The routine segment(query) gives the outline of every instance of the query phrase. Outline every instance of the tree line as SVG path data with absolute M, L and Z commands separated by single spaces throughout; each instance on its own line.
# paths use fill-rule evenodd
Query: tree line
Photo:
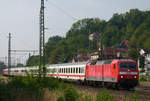
M 139 56 L 139 50 L 144 48 L 145 49 L 150 49 L 150 11 L 141 11 L 137 9 L 131 9 L 130 11 L 123 14 L 117 14 L 119 13 L 114 14 L 110 20 L 106 21 L 99 18 L 87 18 L 79 20 L 73 24 L 69 31 L 66 33 L 66 37 L 56 36 L 50 37 L 45 45 L 46 63 L 51 64 L 63 63 L 70 62 L 74 56 L 75 57 L 81 53 L 93 52 L 98 50 L 99 46 L 97 43 L 97 39 L 93 40 L 89 40 L 89 35 L 96 32 L 97 33 L 101 33 L 101 35 L 98 39 L 102 38 L 102 42 L 105 47 L 118 47 L 123 40 L 129 40 L 129 50 L 130 48 L 129 55 L 130 57 L 136 61 Z M 39 60 L 39 56 L 32 56 L 28 59 L 27 64 L 28 66 L 37 65 Z

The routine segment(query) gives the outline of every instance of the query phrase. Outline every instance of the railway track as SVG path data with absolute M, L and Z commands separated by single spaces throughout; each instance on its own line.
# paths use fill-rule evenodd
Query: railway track
M 121 89 L 117 90 L 112 88 L 105 88 L 93 86 L 82 85 L 78 84 L 74 84 L 75 87 L 78 88 L 79 92 L 83 92 L 91 94 L 94 96 L 100 93 L 105 89 L 107 89 L 108 92 L 115 97 L 117 97 L 119 99 L 131 98 L 131 97 L 136 95 L 139 101 L 150 101 L 150 89 L 141 88 L 129 89 L 131 90 Z M 120 99 L 119 101 L 121 101 Z

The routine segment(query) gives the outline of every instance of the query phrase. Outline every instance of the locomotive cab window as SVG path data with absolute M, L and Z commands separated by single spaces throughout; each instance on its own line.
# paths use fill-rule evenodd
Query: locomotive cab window
M 136 63 L 120 63 L 119 66 L 120 69 L 136 69 Z
M 114 63 L 114 68 L 115 70 L 116 66 Z

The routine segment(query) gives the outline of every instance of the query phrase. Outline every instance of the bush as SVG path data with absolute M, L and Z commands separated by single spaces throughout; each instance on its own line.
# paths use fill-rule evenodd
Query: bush
M 40 83 L 42 88 L 49 88 L 51 90 L 58 89 L 60 86 L 58 80 L 54 78 L 46 77 L 44 78 L 40 78 Z
M 54 90 L 58 89 L 58 90 L 63 92 L 64 93 L 64 97 L 59 97 L 58 101 L 75 101 L 78 97 L 78 95 L 77 90 L 67 85 L 70 85 L 62 82 L 60 84 L 57 79 L 53 78 L 47 78 L 49 77 L 43 78 L 35 77 L 31 75 L 29 75 L 25 77 L 18 77 L 20 76 L 10 78 L 10 80 L 6 83 L 0 81 L 0 101 L 21 101 L 19 100 L 26 101 L 42 101 L 43 97 L 44 97 L 44 93 L 47 89 L 48 88 L 50 90 Z
M 140 82 L 146 82 L 147 80 L 146 76 L 140 76 L 139 79 Z
M 59 97 L 57 101 L 65 101 L 64 97 L 62 96 L 60 97 Z
M 44 88 L 47 88 L 54 89 L 58 88 L 58 84 L 59 84 L 57 80 L 53 78 L 40 78 L 40 79 L 37 77 L 29 76 L 25 77 L 21 77 L 17 76 L 18 77 L 14 77 L 10 79 L 11 80 L 6 83 L 2 82 L 0 82 L 0 101 L 12 101 L 12 98 L 15 101 L 15 99 L 25 97 L 25 95 L 28 100 L 36 101 L 42 99 L 44 92 Z
M 110 94 L 109 93 L 106 89 L 104 89 L 101 94 L 97 95 L 96 101 L 115 101 L 113 96 Z
M 24 98 L 21 100 L 26 100 L 24 99 L 29 100 L 36 101 L 40 99 L 42 99 L 44 93 L 43 92 L 43 91 L 40 86 L 38 82 L 37 83 L 37 78 L 33 77 L 32 78 L 30 77 L 14 77 L 10 79 L 11 80 L 6 83 L 0 83 L 0 101 L 16 101 L 16 99 L 20 98 L 18 99 Z
M 79 96 L 77 90 L 75 88 L 71 87 L 70 87 L 66 89 L 64 93 L 65 101 L 76 101 Z
M 139 72 L 142 73 L 146 71 L 143 69 Z
M 11 97 L 12 99 L 11 94 L 10 90 L 9 90 L 7 85 L 2 82 L 0 82 L 0 101 L 11 101 Z M 9 96 L 9 97 L 8 98 L 8 96 Z

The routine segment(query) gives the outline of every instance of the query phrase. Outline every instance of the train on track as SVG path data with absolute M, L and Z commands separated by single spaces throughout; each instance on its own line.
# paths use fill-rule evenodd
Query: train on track
M 60 64 L 55 64 L 47 66 L 47 77 L 55 77 L 55 78 L 68 80 L 79 81 L 82 83 L 87 84 L 104 85 L 108 86 L 107 85 L 116 87 L 129 88 L 134 88 L 138 83 L 139 78 L 139 74 L 138 67 L 136 61 L 125 59 L 114 59 L 110 60 L 106 60 L 87 62 L 68 63 Z M 16 68 L 11 68 L 10 72 L 10 76 L 14 76 L 17 75 L 21 76 L 25 76 L 27 75 L 26 72 L 31 73 L 31 71 L 34 75 L 38 75 L 38 67 L 18 67 Z M 2 70 L 3 75 L 7 75 L 8 77 L 8 69 L 3 69 L 3 72 Z

